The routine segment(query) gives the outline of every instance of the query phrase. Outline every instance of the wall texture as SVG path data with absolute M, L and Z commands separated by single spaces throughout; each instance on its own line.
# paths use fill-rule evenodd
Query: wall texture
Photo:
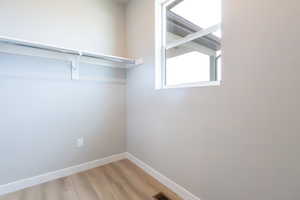
M 1 0 L 0 24 L 1 26 L 0 35 L 2 35 L 55 45 L 75 49 L 91 51 L 121 56 L 125 54 L 125 22 L 124 4 L 120 3 L 122 0 L 62 0 L 29 0 Z
M 117 55 L 126 55 L 124 38 L 127 36 L 129 55 L 133 57 L 144 57 L 145 65 L 128 71 L 127 94 L 124 85 L 116 84 L 100 84 L 96 82 L 69 81 L 70 73 L 70 63 L 46 59 L 0 54 L 0 156 L 1 160 L 0 175 L 0 184 L 2 184 L 52 171 L 125 151 L 126 105 L 125 97 L 127 96 L 127 146 L 128 151 L 166 175 L 204 200 L 282 200 L 295 200 L 300 198 L 300 165 L 298 153 L 300 149 L 299 103 L 300 99 L 298 82 L 300 69 L 298 56 L 300 3 L 295 0 L 284 1 L 258 0 L 224 0 L 224 55 L 223 84 L 219 87 L 209 87 L 163 90 L 154 90 L 154 0 L 131 0 L 127 12 L 127 35 L 124 31 L 124 6 L 108 0 L 48 1 L 29 0 L 31 1 L 2 0 L 0 10 L 0 35 L 3 35 L 79 49 Z M 83 65 L 85 76 L 104 75 L 114 79 L 125 79 L 125 72 L 88 65 Z M 74 147 L 77 137 L 85 137 L 86 145 L 80 149 Z
M 299 114 L 300 110 L 299 77 L 300 70 L 299 47 L 300 22 L 299 18 L 300 8 L 300 1 L 292 0 L 286 1 L 262 0 L 223 0 L 224 46 L 223 63 L 223 84 L 219 87 L 209 87 L 162 90 L 154 90 L 154 0 L 131 0 L 127 10 L 128 23 L 128 47 L 130 55 L 144 57 L 145 65 L 128 71 L 127 110 L 127 147 L 128 151 L 204 200 L 295 200 L 300 198 L 300 162 L 298 158 L 300 150 L 300 131 Z
M 0 185 L 64 168 L 126 151 L 125 137 L 126 95 L 126 85 L 122 84 L 102 83 L 91 81 L 70 81 L 70 63 L 51 59 L 23 56 L 19 56 L 0 53 L 0 159 Z M 33 0 L 27 1 L 3 0 L 0 7 L 0 35 L 47 43 L 55 45 L 116 55 L 123 55 L 125 46 L 123 35 L 125 25 L 124 21 L 125 11 L 124 5 L 110 0 L 80 0 L 48 1 Z M 126 74 L 124 70 L 106 68 L 81 63 L 80 74 L 84 79 L 126 80 Z M 85 146 L 81 148 L 76 148 L 76 139 L 84 136 Z

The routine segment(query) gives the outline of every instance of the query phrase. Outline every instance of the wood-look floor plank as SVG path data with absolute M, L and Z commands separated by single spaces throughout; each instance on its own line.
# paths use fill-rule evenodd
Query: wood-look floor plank
M 139 189 L 144 191 L 149 195 L 152 197 L 153 196 L 159 192 L 160 192 L 157 188 L 152 186 L 146 179 L 146 178 L 139 175 L 139 173 L 128 166 L 127 162 L 129 161 L 127 160 L 123 160 L 115 163 L 117 165 L 118 165 L 123 172 L 129 180 L 130 181 L 132 181 Z
M 123 165 L 123 161 L 118 161 L 120 162 L 116 162 L 111 165 L 116 170 L 118 174 L 123 177 L 132 188 L 134 188 L 134 190 L 138 195 L 140 199 L 149 200 L 153 200 L 153 198 L 152 197 L 160 191 L 155 190 L 155 188 L 151 187 L 152 186 L 148 184 L 135 173 L 134 172 L 129 170 Z
M 183 200 L 177 196 L 177 195 L 130 161 L 128 160 L 123 160 L 113 163 L 67 177 L 56 180 L 13 193 L 4 196 L 0 196 L 0 200 L 153 200 L 153 196 L 160 192 L 165 193 L 171 200 Z
M 139 177 L 145 181 L 154 188 L 158 191 L 162 192 L 167 195 L 167 196 L 173 200 L 182 200 L 178 195 L 162 184 L 154 178 L 152 177 L 143 170 L 129 160 L 126 159 L 121 161 L 121 163 L 125 165 L 129 169 L 135 172 Z
M 6 195 L 0 196 L 0 200 L 20 200 L 22 198 L 23 194 L 23 190 L 21 191 L 20 191 L 12 193 Z
M 44 199 L 44 194 L 42 189 L 42 185 L 37 185 L 39 186 L 36 186 L 29 188 L 25 190 L 24 191 L 22 196 L 21 194 L 21 200 L 30 200 L 35 199 L 44 200 L 45 198 Z
M 101 169 L 97 168 L 87 171 L 87 175 L 90 182 L 92 186 L 100 198 L 102 200 L 102 199 L 104 200 L 108 199 L 109 200 L 117 200 L 112 189 L 110 184 L 106 177 L 104 175 Z
M 126 180 L 125 180 L 116 173 L 112 167 L 112 162 L 111 164 L 103 166 L 103 170 L 105 175 L 111 183 L 112 187 L 116 193 L 118 198 L 119 199 L 123 198 L 125 200 L 140 200 L 138 196 L 134 191 L 126 182 Z
M 80 200 L 101 200 L 98 196 L 98 195 L 90 183 L 88 178 L 86 172 L 81 173 L 77 174 L 71 176 L 72 181 L 76 192 Z
M 95 170 L 99 175 L 100 173 L 101 179 L 104 183 L 104 184 L 110 192 L 112 192 L 113 199 L 116 200 L 123 200 L 130 199 L 127 193 L 123 188 L 122 186 L 117 183 L 113 180 L 111 179 L 111 175 L 105 170 L 105 166 L 101 166 L 103 167 L 96 168 Z
M 73 187 L 70 176 L 66 178 L 64 178 L 56 180 L 46 183 L 42 185 L 45 195 L 45 200 L 79 200 Z

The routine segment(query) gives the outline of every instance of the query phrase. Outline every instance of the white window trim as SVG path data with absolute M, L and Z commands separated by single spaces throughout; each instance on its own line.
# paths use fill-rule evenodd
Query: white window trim
M 184 88 L 201 87 L 206 87 L 217 86 L 221 86 L 221 81 L 205 81 L 201 82 L 189 83 L 184 84 L 172 85 L 168 85 L 160 89 L 169 89 Z
M 194 40 L 210 34 L 220 29 L 221 28 L 221 24 L 217 24 L 215 25 L 210 27 L 206 29 L 204 29 L 198 32 L 188 35 L 185 37 L 172 42 L 172 43 L 166 45 L 166 48 L 167 50 L 181 45 L 185 44 Z
M 165 89 L 180 88 L 197 87 L 216 86 L 220 86 L 222 81 L 221 80 L 215 81 L 207 81 L 192 83 L 173 85 L 167 85 L 166 82 L 166 74 L 165 76 L 166 68 L 166 56 L 164 52 L 165 51 L 167 47 L 166 41 L 166 29 L 165 25 L 166 27 L 165 19 L 166 21 L 165 7 L 171 3 L 175 1 L 176 0 L 155 0 L 155 89 Z M 215 26 L 219 26 L 221 25 L 217 25 Z

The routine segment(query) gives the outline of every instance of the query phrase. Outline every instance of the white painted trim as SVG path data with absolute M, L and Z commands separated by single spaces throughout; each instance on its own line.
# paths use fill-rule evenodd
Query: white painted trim
M 163 37 L 164 39 L 163 33 L 164 35 L 163 26 L 163 8 L 162 6 L 163 0 L 155 0 L 155 89 L 160 89 L 163 85 L 164 79 L 164 75 L 162 67 L 164 62 L 163 55 L 164 48 L 162 44 L 163 44 Z
M 126 159 L 127 155 L 126 153 L 120 153 L 122 154 L 117 154 L 107 157 L 92 161 L 88 162 L 78 165 L 48 173 L 30 178 L 25 179 L 10 183 L 4 185 L 0 185 L 0 195 L 2 195 L 20 190 L 37 185 L 47 182 L 74 174 L 91 169 L 111 163 L 119 160 Z
M 171 49 L 168 51 L 177 50 L 183 47 L 184 48 L 189 48 L 191 52 L 192 51 L 197 51 L 203 54 L 210 56 L 216 56 L 216 51 L 211 49 L 192 41 L 192 42 L 187 43 L 182 45 L 179 47 Z M 178 40 L 183 38 L 181 37 L 176 35 L 170 32 L 167 32 L 167 37 L 171 39 L 169 40 Z M 182 52 L 181 56 L 183 54 Z M 168 58 L 170 58 L 169 56 Z
M 30 178 L 25 179 L 17 181 L 3 185 L 0 185 L 0 196 L 6 194 L 14 192 L 30 187 L 44 183 L 54 180 L 72 175 L 81 172 L 101 166 L 114 162 L 124 159 L 127 159 L 131 161 L 150 175 L 156 179 L 178 195 L 185 200 L 200 200 L 200 199 L 184 188 L 173 181 L 167 177 L 163 175 L 148 165 L 131 154 L 128 152 L 114 155 L 100 159 L 88 162 L 75 166 L 51 172 Z
M 173 181 L 167 177 L 163 175 L 151 167 L 147 164 L 137 158 L 131 154 L 127 152 L 126 155 L 127 159 L 128 159 L 134 163 L 150 175 L 166 186 L 171 190 L 177 194 L 182 198 L 185 200 L 200 200 L 200 198 L 199 198 L 184 188 Z
M 190 34 L 183 38 L 172 42 L 168 44 L 167 45 L 166 49 L 168 50 L 169 49 L 182 45 L 199 38 L 203 37 L 212 33 L 220 29 L 221 29 L 221 24 L 217 24 L 205 29 L 201 30 L 195 33 Z
M 204 82 L 189 83 L 185 84 L 171 85 L 167 85 L 161 89 L 173 89 L 180 88 L 197 87 L 204 87 L 217 86 L 221 86 L 221 81 L 202 81 Z
M 158 3 L 163 4 L 169 4 L 173 2 L 174 1 L 176 0 L 157 0 Z

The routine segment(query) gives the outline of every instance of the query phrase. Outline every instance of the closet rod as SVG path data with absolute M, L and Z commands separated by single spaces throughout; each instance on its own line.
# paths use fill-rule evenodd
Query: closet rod
M 73 55 L 83 56 L 92 58 L 105 60 L 107 61 L 120 63 L 130 65 L 138 65 L 143 63 L 140 59 L 132 59 L 114 56 L 89 52 L 70 49 L 40 43 L 28 41 L 12 38 L 0 36 L 0 42 L 3 43 L 15 45 L 37 49 L 55 52 Z

